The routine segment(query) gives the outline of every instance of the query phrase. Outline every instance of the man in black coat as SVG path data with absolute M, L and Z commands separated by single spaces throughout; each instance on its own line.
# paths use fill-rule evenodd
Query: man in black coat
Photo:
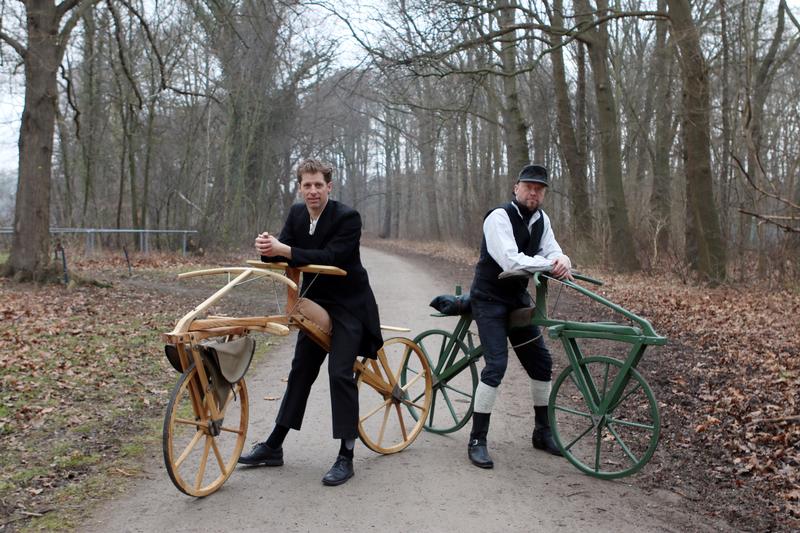
M 316 264 L 336 266 L 346 271 L 346 276 L 303 274 L 302 295 L 327 309 L 333 324 L 328 369 L 331 395 L 333 438 L 342 440 L 336 462 L 321 481 L 327 485 L 340 485 L 353 476 L 353 450 L 358 425 L 358 392 L 353 370 L 357 356 L 376 357 L 376 352 L 382 345 L 378 310 L 366 271 L 360 261 L 361 218 L 357 211 L 329 198 L 332 187 L 330 166 L 316 159 L 305 159 L 299 163 L 297 172 L 300 194 L 305 203 L 292 205 L 279 238 L 266 232 L 256 237 L 255 246 L 264 262 L 285 261 L 291 266 Z M 326 356 L 325 350 L 301 330 L 298 337 L 286 391 L 276 421 L 275 428 L 266 441 L 255 445 L 250 453 L 241 457 L 239 464 L 277 466 L 283 464 L 282 442 L 290 429 L 300 430 L 311 387 Z

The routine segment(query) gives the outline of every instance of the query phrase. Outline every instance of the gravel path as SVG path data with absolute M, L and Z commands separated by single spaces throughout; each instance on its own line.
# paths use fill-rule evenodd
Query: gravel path
M 404 453 L 380 456 L 357 443 L 354 478 L 341 487 L 324 487 L 319 481 L 334 459 L 339 443 L 331 439 L 329 391 L 326 376 L 321 375 L 313 389 L 302 432 L 291 432 L 284 445 L 285 466 L 277 468 L 238 469 L 219 492 L 200 500 L 178 493 L 163 467 L 160 446 L 151 451 L 141 479 L 123 497 L 101 504 L 79 529 L 83 531 L 390 531 L 571 531 L 576 529 L 596 531 L 703 531 L 729 530 L 731 526 L 684 512 L 680 496 L 666 489 L 646 493 L 625 481 L 602 481 L 583 475 L 565 460 L 530 448 L 532 416 L 526 376 L 513 356 L 491 421 L 490 444 L 496 467 L 488 471 L 473 467 L 465 455 L 469 426 L 449 436 L 422 433 Z M 452 328 L 453 320 L 429 317 L 428 303 L 434 295 L 452 292 L 453 272 L 435 272 L 425 262 L 371 249 L 361 249 L 380 306 L 382 324 L 412 327 L 409 337 L 432 327 Z M 246 377 L 251 399 L 249 441 L 262 440 L 272 426 L 280 402 L 264 398 L 283 395 L 295 335 L 281 339 L 264 360 Z

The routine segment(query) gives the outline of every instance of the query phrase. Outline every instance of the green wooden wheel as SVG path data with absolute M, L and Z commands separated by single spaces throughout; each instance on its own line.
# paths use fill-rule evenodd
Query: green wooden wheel
M 433 377 L 433 396 L 430 409 L 424 426 L 427 431 L 442 434 L 456 431 L 465 425 L 472 415 L 474 392 L 479 380 L 477 366 L 473 360 L 467 363 L 469 350 L 465 344 L 449 332 L 442 330 L 429 330 L 421 334 L 414 340 L 429 360 Z M 448 371 L 453 365 L 465 365 L 458 373 L 448 376 Z M 411 413 L 415 418 L 419 415 L 412 410 Z
M 632 368 L 622 391 L 615 391 L 613 386 L 623 367 L 623 362 L 609 357 L 597 356 L 583 359 L 578 375 L 571 366 L 564 369 L 555 382 L 549 401 L 549 416 L 555 441 L 566 458 L 580 470 L 592 476 L 605 479 L 619 478 L 635 473 L 649 461 L 656 448 L 660 432 L 660 419 L 656 401 L 651 389 L 639 372 Z M 600 407 L 607 397 L 614 400 L 606 410 Z

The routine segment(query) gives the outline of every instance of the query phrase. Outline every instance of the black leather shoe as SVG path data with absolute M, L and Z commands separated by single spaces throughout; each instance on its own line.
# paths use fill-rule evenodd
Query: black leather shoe
M 563 454 L 553 440 L 551 431 L 549 427 L 539 427 L 534 429 L 532 436 L 532 443 L 534 448 L 544 450 L 553 455 L 562 456 Z
M 354 475 L 353 460 L 342 455 L 338 455 L 334 464 L 322 479 L 322 483 L 327 486 L 335 486 L 343 484 Z
M 469 442 L 468 449 L 468 456 L 472 463 L 476 466 L 487 469 L 493 468 L 493 461 L 488 452 L 486 441 L 482 441 L 478 439 L 474 439 Z
M 239 464 L 254 466 L 280 466 L 284 464 L 282 447 L 275 449 L 270 448 L 265 441 L 254 445 L 249 454 L 240 456 L 238 460 Z

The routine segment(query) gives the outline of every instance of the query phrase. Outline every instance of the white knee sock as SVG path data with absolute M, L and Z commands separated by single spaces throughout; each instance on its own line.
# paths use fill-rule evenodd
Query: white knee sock
M 549 398 L 551 391 L 551 381 L 543 381 L 532 379 L 530 379 L 530 389 L 534 407 L 537 406 L 547 406 L 549 403 Z
M 492 387 L 480 381 L 476 389 L 474 400 L 474 412 L 479 413 L 491 413 L 497 396 L 498 387 Z

